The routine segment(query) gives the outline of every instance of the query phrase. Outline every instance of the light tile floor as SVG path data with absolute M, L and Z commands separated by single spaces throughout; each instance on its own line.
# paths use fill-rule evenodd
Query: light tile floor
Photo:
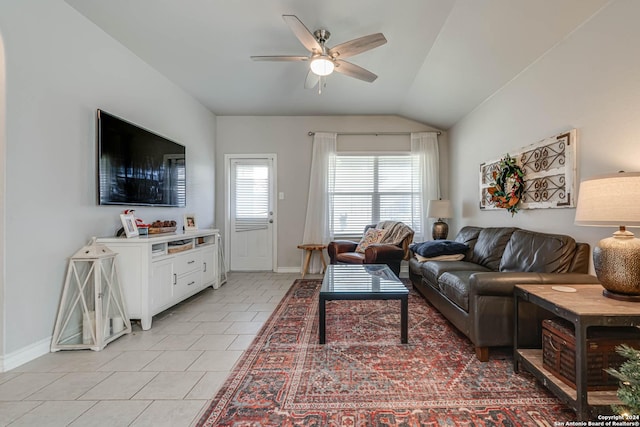
M 232 273 L 221 289 L 208 288 L 190 299 L 154 317 L 151 330 L 143 331 L 137 323 L 132 334 L 126 335 L 109 344 L 100 352 L 85 350 L 50 353 L 8 372 L 0 373 L 0 426 L 155 426 L 191 426 L 223 383 L 233 367 L 299 274 L 253 273 Z

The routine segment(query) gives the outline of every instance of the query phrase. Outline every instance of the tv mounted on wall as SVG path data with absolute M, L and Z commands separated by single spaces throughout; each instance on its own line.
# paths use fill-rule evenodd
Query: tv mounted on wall
M 184 146 L 128 122 L 98 108 L 97 113 L 98 167 L 98 201 L 100 205 L 123 205 L 181 207 L 186 206 L 186 183 L 185 150 Z

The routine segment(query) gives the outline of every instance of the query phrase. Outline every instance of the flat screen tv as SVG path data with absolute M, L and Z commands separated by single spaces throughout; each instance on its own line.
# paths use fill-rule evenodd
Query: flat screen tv
M 100 205 L 123 205 L 181 207 L 186 206 L 186 184 L 185 147 L 181 145 L 119 118 L 102 110 L 97 110 L 98 170 L 98 201 Z

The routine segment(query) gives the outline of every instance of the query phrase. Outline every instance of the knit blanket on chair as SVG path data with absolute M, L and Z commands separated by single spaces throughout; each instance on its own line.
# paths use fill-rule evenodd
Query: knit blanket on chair
M 394 221 L 380 221 L 375 228 L 387 230 L 386 231 L 380 243 L 387 243 L 396 245 L 400 245 L 409 237 L 413 237 L 414 232 L 412 229 L 402 222 Z

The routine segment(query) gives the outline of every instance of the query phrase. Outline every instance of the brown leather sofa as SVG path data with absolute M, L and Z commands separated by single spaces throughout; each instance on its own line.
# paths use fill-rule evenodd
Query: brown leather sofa
M 346 240 L 337 240 L 329 243 L 327 249 L 331 264 L 387 264 L 394 273 L 399 277 L 401 264 L 402 260 L 409 259 L 411 254 L 408 248 L 413 239 L 414 232 L 407 227 L 405 233 L 401 241 L 389 243 L 376 243 L 369 246 L 365 249 L 363 253 L 355 251 L 359 243 Z M 364 230 L 365 233 L 370 228 L 380 227 L 385 225 L 390 226 L 394 226 L 393 222 L 385 221 L 378 224 L 367 225 Z M 403 223 L 396 223 L 402 227 L 406 227 Z
M 588 274 L 590 252 L 588 243 L 577 243 L 570 236 L 540 233 L 516 228 L 484 228 L 467 226 L 461 229 L 454 241 L 466 243 L 470 247 L 462 261 L 420 261 L 414 256 L 409 261 L 410 279 L 415 289 L 435 307 L 475 345 L 477 358 L 482 361 L 489 360 L 489 347 L 513 346 L 513 289 L 516 284 L 598 284 L 596 277 Z M 552 315 L 532 304 L 523 304 L 520 309 L 519 337 L 524 337 L 523 345 L 538 346 L 541 339 L 541 321 Z

